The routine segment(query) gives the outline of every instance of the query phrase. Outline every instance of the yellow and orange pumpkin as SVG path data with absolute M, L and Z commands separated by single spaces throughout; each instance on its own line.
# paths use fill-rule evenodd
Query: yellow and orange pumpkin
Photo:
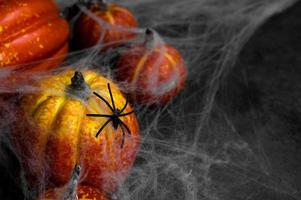
M 21 101 L 18 116 L 19 121 L 15 128 L 12 140 L 17 153 L 20 157 L 25 170 L 27 179 L 34 189 L 41 181 L 59 187 L 67 183 L 69 179 L 70 172 L 76 163 L 81 164 L 83 176 L 82 184 L 95 187 L 105 192 L 110 192 L 115 191 L 118 185 L 124 181 L 133 164 L 140 145 L 140 133 L 138 123 L 136 117 L 126 99 L 115 84 L 110 80 L 92 71 L 75 72 L 71 69 L 58 74 L 43 78 L 34 85 L 37 90 L 30 94 L 26 94 Z M 116 115 L 114 120 L 109 117 L 90 117 L 86 114 L 99 114 L 110 115 L 114 114 L 110 106 L 116 108 L 116 112 L 131 113 L 118 118 L 129 128 L 127 132 L 125 126 L 116 126 Z M 101 96 L 104 100 L 93 94 L 93 92 Z M 111 91 L 112 96 L 111 98 L 109 88 Z M 101 131 L 100 127 L 104 127 Z

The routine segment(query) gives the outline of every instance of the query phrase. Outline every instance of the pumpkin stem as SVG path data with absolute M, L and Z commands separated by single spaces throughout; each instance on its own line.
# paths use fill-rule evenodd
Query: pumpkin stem
M 81 169 L 80 165 L 76 164 L 71 174 L 71 176 L 65 191 L 63 196 L 63 200 L 76 200 L 78 199 L 77 194 L 77 188 L 80 176 Z
M 99 4 L 101 10 L 103 11 L 107 11 L 108 9 L 108 5 L 106 0 L 98 0 L 98 4 Z
M 144 44 L 146 48 L 150 48 L 151 49 L 155 47 L 155 43 L 154 32 L 151 28 L 147 28 L 145 31 L 145 37 Z
M 88 9 L 89 8 L 93 5 L 96 5 L 100 7 L 100 10 L 105 11 L 109 10 L 108 9 L 108 5 L 106 0 L 78 0 L 78 3 L 81 4 L 85 5 Z
M 93 5 L 95 5 L 99 6 L 102 11 L 107 11 L 108 7 L 107 2 L 106 0 L 79 0 L 79 4 L 80 3 L 84 5 L 88 8 L 89 8 Z
M 75 71 L 74 75 L 71 79 L 71 83 L 70 87 L 72 87 L 72 89 L 79 90 L 84 90 L 86 86 L 86 84 L 83 76 L 81 72 L 77 71 Z
M 72 96 L 76 97 L 77 98 L 86 100 L 88 97 L 90 92 L 90 88 L 89 87 L 86 83 L 84 78 L 81 72 L 77 71 L 75 71 L 74 75 L 71 79 L 71 83 L 68 88 L 67 86 L 67 90 L 66 92 Z

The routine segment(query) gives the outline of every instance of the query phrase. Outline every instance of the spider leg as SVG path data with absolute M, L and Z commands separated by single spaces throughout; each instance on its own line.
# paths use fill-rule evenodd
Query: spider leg
M 102 96 L 95 92 L 92 93 L 97 96 L 99 98 L 105 102 L 112 112 L 114 112 L 114 109 L 112 107 Z
M 126 109 L 128 102 L 128 95 L 126 98 L 126 102 L 124 106 L 121 110 L 120 113 L 121 113 Z
M 98 136 L 105 127 L 111 120 L 112 122 L 112 118 L 111 118 L 109 119 L 108 119 L 98 131 L 96 134 L 96 137 L 98 137 Z
M 115 107 L 113 96 L 112 93 L 110 86 L 110 85 L 111 84 L 107 83 L 108 88 L 111 99 L 112 103 L 113 110 L 117 109 Z
M 102 114 L 86 114 L 86 116 L 91 117 L 112 117 L 112 115 Z
M 128 127 L 122 120 L 118 119 L 118 120 L 120 124 L 121 127 L 122 125 L 125 129 L 126 127 L 126 129 L 130 136 L 131 134 L 131 133 Z
M 122 130 L 122 142 L 120 147 L 123 148 L 125 139 L 125 133 L 124 129 L 122 125 L 120 125 L 120 126 Z
M 119 117 L 126 116 L 131 114 L 135 112 L 133 111 L 130 112 L 121 114 L 119 114 Z

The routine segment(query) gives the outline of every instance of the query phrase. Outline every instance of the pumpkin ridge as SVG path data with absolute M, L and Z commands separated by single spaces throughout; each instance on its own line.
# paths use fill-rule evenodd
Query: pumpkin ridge
M 57 118 L 59 114 L 63 108 L 67 101 L 67 99 L 63 98 L 63 100 L 60 104 L 59 107 L 54 116 L 51 124 L 49 127 L 50 132 L 53 132 L 54 128 L 53 128 L 55 125 L 56 120 L 57 122 Z M 47 139 L 48 141 L 48 139 L 50 135 L 49 135 Z
M 84 106 L 81 101 L 76 99 L 65 97 L 65 102 L 57 113 L 53 122 L 55 126 L 51 129 L 51 133 L 48 137 L 47 143 L 44 150 L 46 157 L 49 152 L 60 152 L 60 154 L 56 157 L 51 156 L 47 163 L 51 171 L 52 169 L 51 178 L 52 181 L 57 179 L 56 184 L 64 184 L 68 181 L 69 175 L 67 177 L 65 172 L 72 169 L 69 169 L 69 167 L 73 168 L 77 161 L 78 151 L 77 147 L 78 143 L 78 136 L 80 127 L 81 117 L 77 113 L 83 113 Z M 69 122 L 65 120 L 69 119 L 69 118 L 75 121 Z M 59 156 L 67 153 L 68 157 Z M 74 107 L 79 112 L 74 113 Z M 74 114 L 69 113 L 70 111 Z M 79 106 L 80 104 L 80 110 Z M 67 117 L 67 119 L 64 118 Z
M 8 43 L 9 40 L 9 44 L 10 43 L 15 40 L 15 39 L 20 37 L 20 36 L 25 34 L 29 34 L 42 27 L 44 27 L 40 25 L 42 25 L 47 26 L 47 24 L 53 22 L 57 20 L 61 20 L 62 19 L 58 18 L 57 14 L 51 14 L 47 17 L 41 16 L 40 20 L 39 21 L 33 20 L 33 23 L 28 26 L 29 27 L 19 29 L 17 30 L 13 33 L 1 40 L 0 38 L 0 43 L 3 44 Z
M 54 115 L 54 116 L 50 125 L 48 129 L 49 130 L 47 135 L 45 139 L 44 146 L 42 152 L 43 155 L 46 155 L 46 148 L 48 141 L 50 137 L 53 132 L 53 128 L 57 119 L 57 116 L 58 114 L 62 109 L 66 102 L 66 101 L 63 97 L 63 101 L 60 103 L 59 107 Z
M 80 156 L 81 150 L 80 152 L 81 147 L 82 137 L 81 138 L 82 133 L 81 132 L 81 128 L 84 124 L 83 123 L 83 119 L 85 116 L 87 108 L 86 105 L 83 105 L 83 109 L 84 108 L 79 120 L 80 122 L 79 124 L 78 122 L 77 133 L 77 138 L 78 136 L 76 147 L 76 157 L 75 161 L 76 163 L 74 164 L 78 164 L 79 162 Z
M 135 69 L 134 75 L 130 83 L 131 87 L 131 89 L 134 87 L 136 87 L 137 82 L 139 78 L 139 76 L 145 64 L 152 52 L 150 52 L 152 51 L 148 52 L 144 55 L 142 57 L 139 61 L 137 65 L 135 67 L 136 71 Z M 134 89 L 133 94 L 134 98 L 136 95 L 136 89 Z
M 55 52 L 50 52 L 48 56 L 50 57 L 44 59 L 44 62 L 37 61 L 35 62 L 31 62 L 31 64 L 37 63 L 37 65 L 35 65 L 31 68 L 33 72 L 35 71 L 39 71 L 40 69 L 49 70 L 53 68 L 56 64 L 54 63 L 58 63 L 61 62 L 57 60 L 59 60 L 63 61 L 65 57 L 65 55 L 68 51 L 68 43 L 66 43 L 62 45 L 63 46 L 57 49 L 53 51 Z M 24 71 L 26 70 L 28 66 L 20 64 L 21 65 L 17 65 L 15 71 L 20 71 L 18 72 Z M 53 63 L 45 62 L 46 60 L 51 62 Z M 48 67 L 45 67 L 46 66 Z
M 32 117 L 34 116 L 34 114 L 39 107 L 47 100 L 51 97 L 47 95 L 41 95 L 41 96 L 36 99 L 41 99 L 37 104 L 32 106 L 32 110 L 30 112 L 29 116 Z
M 177 71 L 177 86 L 174 88 L 172 88 L 168 91 L 166 92 L 173 91 L 171 90 L 176 89 L 177 93 L 180 89 L 180 86 L 181 82 L 179 81 L 180 77 L 180 69 L 176 66 L 179 65 L 179 62 L 176 62 L 174 58 L 173 58 L 168 50 L 168 47 L 165 47 L 165 49 L 163 52 L 162 49 L 156 49 L 155 51 L 159 52 L 157 53 L 162 53 L 167 59 L 171 65 L 173 69 Z
M 115 16 L 115 24 L 117 27 L 124 28 L 124 32 L 127 32 L 126 28 L 127 29 L 133 29 L 134 27 L 132 27 L 133 25 L 134 24 L 136 28 L 138 23 L 137 21 L 130 12 L 130 11 L 124 8 L 115 6 L 115 7 L 110 8 L 110 10 L 113 16 Z M 122 36 L 122 34 L 120 34 L 117 36 L 121 39 L 125 39 Z M 133 32 L 129 30 L 128 32 L 130 33 L 134 33 Z M 124 17 L 118 17 L 122 15 Z M 121 32 L 123 32 L 122 30 Z
M 106 16 L 107 16 L 109 20 L 109 24 L 110 22 L 114 27 L 116 24 L 116 19 L 115 21 L 114 16 L 112 12 L 110 12 L 112 11 L 108 9 L 106 12 Z M 109 35 L 111 32 L 112 36 L 114 36 L 116 40 L 120 39 L 119 37 L 119 33 L 115 31 L 111 31 L 110 29 L 106 31 L 109 32 Z
M 130 11 L 124 8 L 120 7 L 116 5 L 111 5 L 109 8 L 109 10 L 119 12 L 126 13 L 128 15 L 132 15 L 132 13 L 130 13 Z
M 89 71 L 83 74 L 85 79 L 86 84 L 90 86 L 91 90 L 94 88 L 92 88 L 92 84 L 96 79 L 97 81 L 97 74 L 93 73 Z
M 90 86 L 92 90 L 98 89 L 97 88 L 98 86 L 102 86 L 106 84 L 99 84 L 98 81 L 99 80 L 96 76 L 95 80 L 94 78 L 93 81 L 90 82 Z
M 111 12 L 111 10 L 110 12 L 109 10 L 105 12 L 106 15 L 109 21 L 109 23 L 112 23 L 110 24 L 115 25 L 115 20 Z

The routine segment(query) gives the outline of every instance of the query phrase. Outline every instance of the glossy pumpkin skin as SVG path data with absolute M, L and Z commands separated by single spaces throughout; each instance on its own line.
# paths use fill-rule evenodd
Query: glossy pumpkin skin
M 77 189 L 77 195 L 79 200 L 108 200 L 107 196 L 103 193 L 101 192 L 97 189 L 93 187 L 87 186 L 79 186 Z M 44 194 L 39 197 L 39 200 L 61 200 L 63 195 L 63 189 L 59 188 L 60 189 L 51 189 L 47 190 Z
M 131 135 L 125 133 L 125 140 L 123 148 L 120 147 L 122 139 L 122 131 L 120 127 L 116 130 L 110 122 L 97 138 L 95 136 L 100 127 L 106 122 L 108 118 L 95 118 L 85 116 L 90 113 L 101 114 L 112 114 L 107 105 L 91 93 L 96 92 L 102 96 L 109 102 L 111 101 L 106 83 L 110 83 L 115 102 L 116 108 L 121 108 L 125 105 L 126 100 L 116 85 L 109 80 L 91 71 L 84 71 L 83 76 L 90 90 L 86 91 L 87 99 L 83 100 L 73 96 L 66 92 L 71 83 L 70 79 L 73 77 L 74 71 L 70 70 L 57 75 L 44 78 L 37 83 L 38 92 L 34 94 L 28 94 L 21 100 L 19 119 L 13 139 L 17 152 L 21 158 L 24 167 L 27 174 L 27 179 L 33 187 L 40 183 L 47 183 L 58 186 L 68 183 L 70 174 L 75 164 L 80 164 L 82 168 L 83 179 L 80 183 L 96 187 L 106 192 L 111 192 L 115 191 L 118 185 L 124 181 L 133 164 L 140 145 L 140 133 L 138 123 L 135 114 L 128 115 L 120 118 L 130 129 Z M 132 110 L 129 104 L 125 109 L 124 114 Z
M 62 62 L 68 50 L 68 46 L 67 42 L 69 34 L 69 28 L 68 24 L 64 19 L 60 17 L 58 8 L 53 0 L 48 0 L 2 0 L 0 3 L 0 68 L 9 67 L 12 69 L 26 71 L 40 71 L 56 67 Z M 50 60 L 21 67 L 20 65 L 36 62 L 43 59 L 50 59 Z
M 102 22 L 96 21 L 86 14 L 82 13 L 77 22 L 75 26 L 75 36 L 76 40 L 79 44 L 79 48 L 86 48 L 95 45 L 99 42 L 104 45 L 107 45 L 103 48 L 111 47 L 115 47 L 133 38 L 136 34 L 128 29 L 137 27 L 137 22 L 131 11 L 123 7 L 116 4 L 106 4 L 104 9 L 102 5 L 95 3 L 90 6 L 89 11 L 97 18 Z M 104 27 L 108 25 L 110 27 Z
M 172 99 L 183 89 L 187 74 L 184 61 L 178 50 L 168 44 L 156 43 L 151 40 L 146 43 L 133 46 L 121 55 L 117 63 L 117 79 L 125 83 L 129 89 L 133 101 L 148 105 L 154 105 L 152 104 L 162 105 L 167 103 Z

